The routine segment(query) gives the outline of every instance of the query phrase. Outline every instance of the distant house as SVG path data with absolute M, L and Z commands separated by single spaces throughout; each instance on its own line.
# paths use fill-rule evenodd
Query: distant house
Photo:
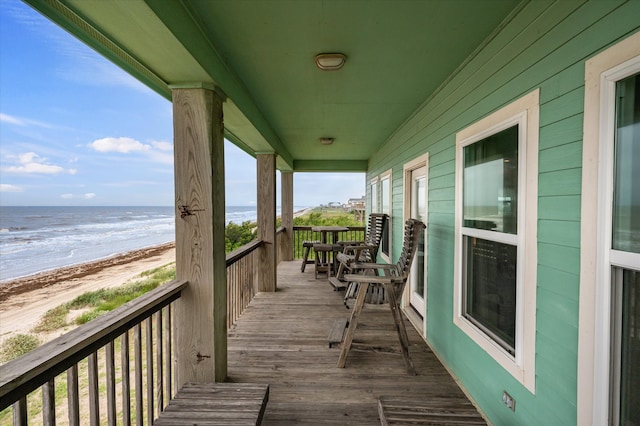
M 345 206 L 346 209 L 350 211 L 358 209 L 365 209 L 366 207 L 366 197 L 364 196 L 360 198 L 350 198 Z

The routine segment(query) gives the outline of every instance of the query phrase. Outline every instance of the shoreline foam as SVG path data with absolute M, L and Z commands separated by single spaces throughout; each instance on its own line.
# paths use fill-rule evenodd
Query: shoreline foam
M 163 253 L 171 249 L 175 248 L 175 242 L 172 242 L 163 244 L 139 249 L 97 260 L 41 272 L 35 274 L 0 282 L 0 302 L 6 301 L 11 297 L 20 294 L 48 287 L 64 281 L 85 277 L 99 272 L 106 268 L 118 265 L 122 265 L 155 256 Z

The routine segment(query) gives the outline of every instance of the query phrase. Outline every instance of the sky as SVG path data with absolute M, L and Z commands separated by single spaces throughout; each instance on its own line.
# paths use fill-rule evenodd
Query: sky
M 169 102 L 19 0 L 0 0 L 0 205 L 148 205 L 174 205 L 172 106 Z M 311 207 L 361 197 L 365 192 L 365 175 L 361 173 L 315 173 L 294 173 L 294 205 Z M 230 205 L 256 205 L 256 160 L 226 140 L 225 145 L 225 204 Z M 280 199 L 280 180 L 277 172 L 277 204 Z M 315 184 L 320 178 L 325 183 L 321 188 Z

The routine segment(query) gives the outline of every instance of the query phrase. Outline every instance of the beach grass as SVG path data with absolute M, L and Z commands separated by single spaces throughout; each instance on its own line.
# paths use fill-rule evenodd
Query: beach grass
M 40 345 L 40 340 L 38 336 L 33 334 L 25 334 L 21 333 L 6 339 L 0 349 L 0 361 L 5 362 L 23 355 L 36 348 Z

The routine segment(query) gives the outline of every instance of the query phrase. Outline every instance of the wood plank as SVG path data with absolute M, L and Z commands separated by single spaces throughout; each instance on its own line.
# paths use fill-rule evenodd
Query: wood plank
M 130 377 L 129 344 L 129 330 L 121 335 L 120 346 L 121 344 L 121 373 L 122 405 L 122 420 L 123 426 L 130 426 L 131 422 L 131 396 Z
M 258 293 L 229 332 L 228 342 L 229 358 L 229 381 L 236 383 L 258 383 L 269 384 L 269 402 L 266 408 L 263 421 L 263 425 L 366 425 L 379 424 L 377 405 L 380 395 L 418 395 L 422 398 L 451 398 L 456 401 L 468 401 L 464 394 L 422 339 L 404 317 L 408 337 L 410 354 L 418 376 L 408 376 L 400 349 L 392 315 L 388 305 L 365 305 L 359 317 L 358 330 L 354 337 L 346 368 L 336 367 L 340 349 L 327 346 L 327 337 L 336 319 L 348 317 L 351 312 L 343 306 L 343 294 L 332 289 L 328 282 L 315 280 L 311 268 L 301 274 L 299 261 L 280 262 L 278 269 L 278 292 Z
M 381 424 L 385 426 L 400 425 L 486 425 L 486 422 L 471 403 L 463 399 L 433 397 L 429 398 L 418 398 L 404 395 L 396 397 L 392 396 L 381 396 L 378 401 L 378 411 Z
M 348 284 L 344 282 L 339 280 L 338 278 L 334 276 L 335 277 L 329 277 L 329 282 L 336 291 L 338 291 L 346 289 L 347 285 Z
M 158 426 L 167 425 L 210 425 L 232 424 L 237 425 L 257 425 L 261 424 L 264 413 L 269 397 L 269 386 L 264 384 L 232 383 L 188 383 L 183 386 L 154 423 Z
M 78 365 L 75 364 L 67 370 L 67 389 L 68 411 L 69 426 L 80 426 L 79 411 L 79 395 L 78 372 Z
M 334 344 L 338 344 L 342 342 L 346 328 L 348 324 L 348 318 L 340 318 L 335 320 L 331 328 L 328 339 L 330 349 Z
M 114 342 L 111 341 L 105 346 L 106 356 L 105 362 L 106 366 L 106 377 L 107 399 L 107 413 L 108 425 L 116 425 L 116 414 L 117 410 L 116 405 L 116 379 L 115 356 L 115 351 Z
M 42 403 L 43 425 L 50 425 L 52 426 L 56 424 L 55 407 L 55 380 L 50 380 L 42 386 Z
M 100 405 L 99 394 L 98 371 L 98 354 L 94 352 L 88 356 L 88 381 L 89 403 L 89 422 L 91 426 L 98 426 L 100 423 Z

